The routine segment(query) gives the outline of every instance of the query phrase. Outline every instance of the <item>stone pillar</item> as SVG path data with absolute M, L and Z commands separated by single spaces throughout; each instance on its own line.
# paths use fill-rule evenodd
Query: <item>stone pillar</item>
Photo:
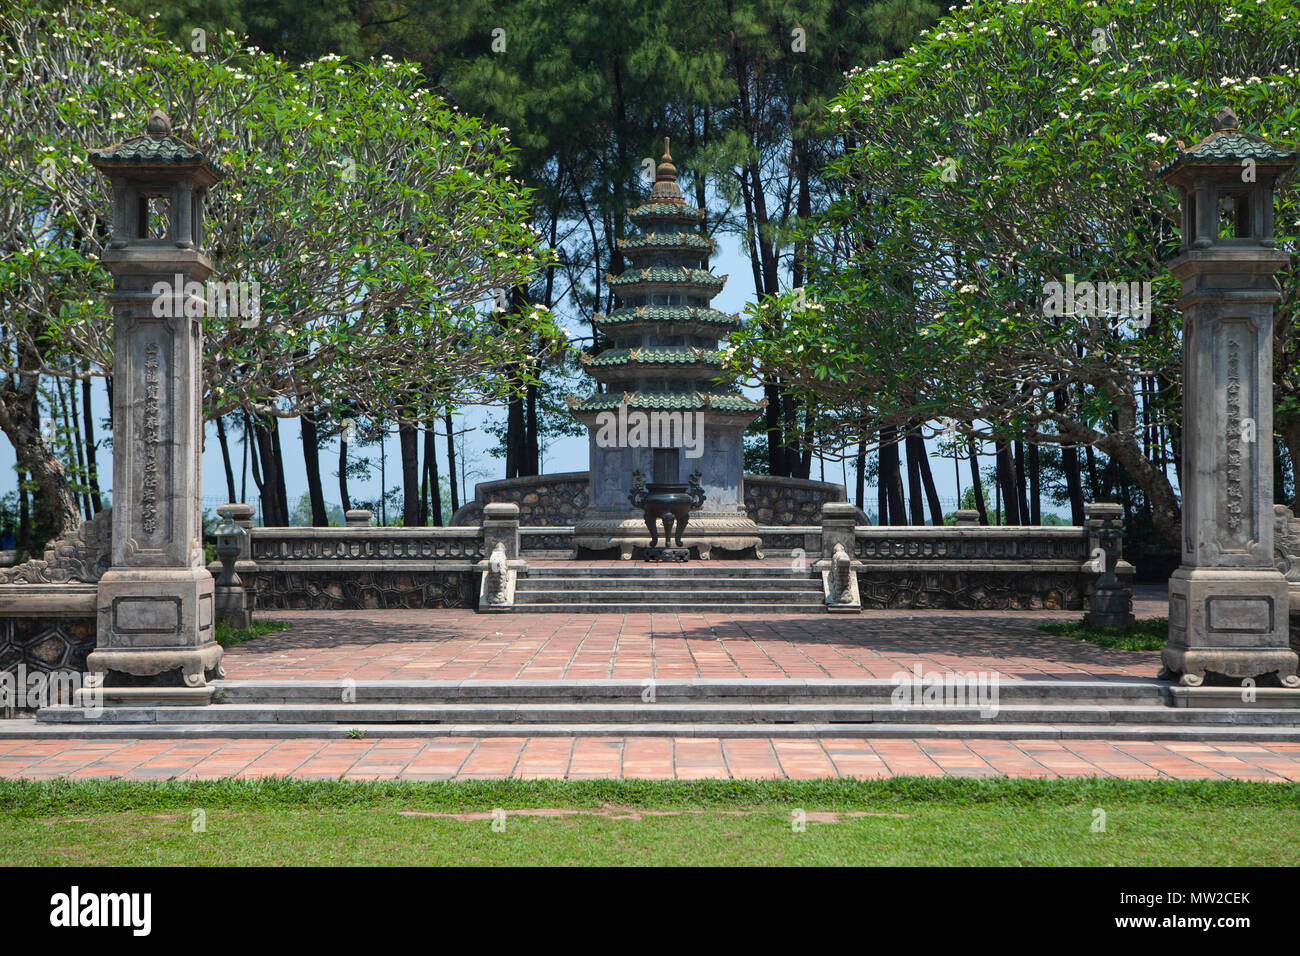
M 979 512 L 975 509 L 957 509 L 954 514 L 954 526 L 959 527 L 975 527 L 979 526 Z
M 832 559 L 836 543 L 841 544 L 851 558 L 855 553 L 855 530 L 857 522 L 857 509 L 853 504 L 842 502 L 825 502 L 821 509 L 821 527 L 822 555 L 823 559 Z
M 482 523 L 483 549 L 484 558 L 476 566 L 480 573 L 480 582 L 478 612 L 509 612 L 514 606 L 515 584 L 519 573 L 527 573 L 529 564 L 520 557 L 519 507 L 515 502 L 485 504 Z
M 1122 505 L 1112 503 L 1092 503 L 1085 505 L 1085 526 L 1087 531 L 1090 561 L 1099 560 L 1099 578 L 1090 586 L 1088 622 L 1093 627 L 1127 628 L 1134 623 L 1131 586 L 1121 579 L 1117 573 L 1122 565 L 1123 515 Z
M 372 527 L 373 512 L 369 509 L 349 509 L 345 514 L 345 519 L 346 527 Z
M 520 558 L 519 507 L 516 503 L 490 503 L 484 506 L 482 525 L 484 556 L 490 556 L 497 544 L 502 542 L 507 560 L 514 560 Z
M 1225 108 L 1215 117 L 1214 132 L 1162 171 L 1163 179 L 1179 187 L 1183 206 L 1183 246 L 1169 268 L 1182 283 L 1184 378 L 1183 382 L 1182 563 L 1170 579 L 1169 640 L 1162 652 L 1163 675 L 1190 686 L 1255 679 L 1297 688 L 1297 654 L 1288 647 L 1288 595 L 1286 578 L 1274 567 L 1272 440 L 1273 308 L 1281 296 L 1275 273 L 1289 263 L 1289 255 L 1275 248 L 1272 226 L 1274 182 L 1295 166 L 1297 157 L 1240 132 L 1235 114 Z
M 821 575 L 826 609 L 833 613 L 859 613 L 861 606 L 857 576 L 862 564 L 855 560 L 856 547 L 855 532 L 857 521 L 857 510 L 854 505 L 843 502 L 827 502 L 822 505 L 821 518 L 822 558 L 814 564 L 813 570 Z
M 98 583 L 97 649 L 89 655 L 88 668 L 106 688 L 181 687 L 195 703 L 207 702 L 213 692 L 207 681 L 222 676 L 222 648 L 214 641 L 214 581 L 204 562 L 200 497 L 200 462 L 203 440 L 202 381 L 202 316 L 207 304 L 203 284 L 214 268 L 199 246 L 202 235 L 202 196 L 224 175 L 200 151 L 172 136 L 167 115 L 157 110 L 150 117 L 144 134 L 90 154 L 90 162 L 110 180 L 114 199 L 113 235 L 103 260 L 115 280 L 109 300 L 114 309 L 113 426 L 114 455 L 112 565 Z M 128 691 L 105 694 L 126 699 L 149 696 Z

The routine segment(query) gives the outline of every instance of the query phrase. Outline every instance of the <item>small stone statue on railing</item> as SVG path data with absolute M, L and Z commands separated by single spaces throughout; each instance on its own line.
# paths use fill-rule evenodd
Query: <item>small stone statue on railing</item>
M 832 557 L 832 567 L 833 597 L 836 604 L 847 604 L 853 602 L 853 597 L 850 578 L 852 562 L 851 558 L 843 544 L 836 542 Z
M 501 605 L 506 603 L 508 599 L 508 559 L 504 543 L 498 540 L 488 560 L 488 577 L 487 588 L 489 603 L 495 605 Z

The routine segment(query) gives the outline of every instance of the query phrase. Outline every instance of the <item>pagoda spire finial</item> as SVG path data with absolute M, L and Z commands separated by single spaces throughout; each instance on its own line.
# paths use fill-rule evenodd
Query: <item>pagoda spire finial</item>
M 665 136 L 663 156 L 657 167 L 655 183 L 652 189 L 652 197 L 659 200 L 681 201 L 682 197 L 680 189 L 677 185 L 677 170 L 673 163 L 669 148 L 669 137 Z

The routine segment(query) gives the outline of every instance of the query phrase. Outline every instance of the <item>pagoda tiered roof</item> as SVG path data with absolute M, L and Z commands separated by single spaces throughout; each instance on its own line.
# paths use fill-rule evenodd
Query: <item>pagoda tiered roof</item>
M 634 253 L 639 250 L 669 251 L 668 250 L 696 251 L 711 255 L 715 248 L 714 241 L 694 232 L 650 232 L 639 236 L 618 239 L 616 245 L 625 252 Z
M 606 280 L 611 287 L 616 289 L 630 287 L 642 284 L 679 285 L 687 285 L 699 287 L 703 292 L 713 288 L 715 295 L 725 284 L 727 276 L 716 276 L 707 270 L 687 267 L 658 265 L 637 269 L 629 269 L 617 276 L 607 275 Z
M 739 317 L 716 309 L 681 306 L 649 306 L 642 305 L 618 308 L 606 314 L 595 314 L 592 321 L 601 326 L 627 325 L 643 323 L 698 323 L 718 326 L 720 331 L 724 328 L 733 328 L 739 325 Z
M 766 399 L 754 400 L 736 392 L 704 392 L 700 391 L 660 392 L 638 390 L 632 391 L 598 393 L 581 400 L 570 399 L 569 406 L 573 412 L 596 412 L 617 410 L 622 404 L 630 409 L 680 411 L 714 410 L 724 412 L 755 413 L 766 407 Z
M 596 355 L 583 354 L 580 359 L 583 365 L 590 368 L 639 365 L 646 366 L 704 365 L 712 367 L 720 367 L 722 363 L 719 351 L 687 346 L 646 346 L 637 348 L 609 348 Z
M 697 231 L 705 212 L 685 205 L 666 143 L 651 194 L 645 203 L 627 211 L 642 233 L 619 241 L 618 246 L 632 265 L 617 275 L 607 275 L 607 281 L 619 304 L 606 315 L 594 315 L 593 322 L 605 332 L 598 339 L 604 347 L 580 358 L 585 371 L 612 390 L 570 402 L 574 413 L 609 411 L 622 405 L 649 411 L 710 411 L 751 417 L 765 406 L 720 383 L 723 356 L 716 346 L 718 339 L 739 325 L 739 317 L 705 306 L 723 287 L 727 279 L 699 266 L 707 263 L 717 244 Z

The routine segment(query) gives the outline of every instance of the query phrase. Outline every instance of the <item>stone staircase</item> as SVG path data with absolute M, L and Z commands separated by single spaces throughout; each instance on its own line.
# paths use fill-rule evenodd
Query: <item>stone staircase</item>
M 647 564 L 640 562 L 611 566 L 534 567 L 516 579 L 513 610 L 526 613 L 549 612 L 589 613 L 710 612 L 717 613 L 754 612 L 766 614 L 826 613 L 820 574 L 810 569 L 776 562 L 774 567 L 730 566 L 723 562 L 692 562 L 685 564 Z
M 212 704 L 193 706 L 160 703 L 104 707 L 97 712 L 71 705 L 48 706 L 34 720 L 0 721 L 0 737 L 146 738 L 151 737 L 498 737 L 502 736 L 917 737 L 986 739 L 1255 740 L 1300 740 L 1300 692 L 1261 687 L 1250 706 L 1243 705 L 1240 689 L 1184 688 L 1155 680 L 1000 681 L 992 707 L 971 696 L 946 703 L 898 699 L 899 682 L 879 679 L 694 680 L 424 681 L 220 681 Z

